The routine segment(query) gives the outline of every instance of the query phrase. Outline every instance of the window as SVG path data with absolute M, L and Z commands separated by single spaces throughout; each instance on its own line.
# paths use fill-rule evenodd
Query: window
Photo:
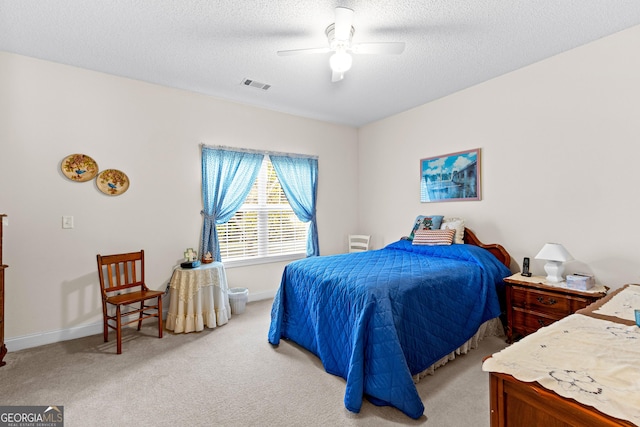
M 261 260 L 266 262 L 282 259 L 300 258 L 305 256 L 309 223 L 304 223 L 299 220 L 290 206 L 278 180 L 277 176 L 268 156 L 265 156 L 258 176 L 246 200 L 228 223 L 217 225 L 217 229 L 222 261 L 226 263 L 236 261 L 254 261 Z

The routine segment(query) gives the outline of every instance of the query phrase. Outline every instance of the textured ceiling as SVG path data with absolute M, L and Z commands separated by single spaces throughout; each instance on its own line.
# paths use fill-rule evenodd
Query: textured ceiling
M 0 0 L 0 50 L 205 94 L 219 98 L 311 118 L 357 127 L 428 102 L 613 33 L 640 24 L 640 0 L 425 0 L 391 1 L 261 0 Z M 343 81 L 332 83 L 327 54 L 280 57 L 275 54 L 279 50 L 326 46 L 325 28 L 334 21 L 334 10 L 337 5 L 355 10 L 353 42 L 404 41 L 407 47 L 401 55 L 357 55 Z M 241 84 L 245 78 L 272 85 L 267 91 Z

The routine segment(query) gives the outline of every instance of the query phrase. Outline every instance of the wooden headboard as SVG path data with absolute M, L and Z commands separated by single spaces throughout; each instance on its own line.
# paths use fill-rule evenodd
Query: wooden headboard
M 472 231 L 465 227 L 464 238 L 464 243 L 474 245 L 488 250 L 490 252 L 502 263 L 507 267 L 510 268 L 511 258 L 509 254 L 503 246 L 499 244 L 485 244 L 480 241 Z

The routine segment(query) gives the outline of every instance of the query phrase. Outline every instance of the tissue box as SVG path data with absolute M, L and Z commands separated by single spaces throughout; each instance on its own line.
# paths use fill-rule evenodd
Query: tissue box
M 592 288 L 595 284 L 595 280 L 593 276 L 584 274 L 575 273 L 572 275 L 567 275 L 566 278 L 567 287 L 572 289 L 581 290 L 588 290 Z

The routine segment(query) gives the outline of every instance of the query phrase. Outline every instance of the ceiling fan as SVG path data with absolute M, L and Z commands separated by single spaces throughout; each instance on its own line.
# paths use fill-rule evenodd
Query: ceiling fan
M 325 33 L 328 39 L 328 46 L 324 47 L 310 48 L 278 51 L 277 54 L 283 56 L 302 54 L 310 54 L 334 52 L 329 61 L 330 67 L 332 71 L 332 82 L 336 82 L 344 79 L 344 73 L 350 69 L 352 64 L 352 58 L 350 53 L 359 54 L 401 54 L 404 50 L 405 42 L 384 42 L 352 43 L 352 38 L 355 31 L 354 27 L 352 26 L 354 13 L 352 9 L 341 7 L 336 7 L 335 14 L 335 22 L 326 28 Z

